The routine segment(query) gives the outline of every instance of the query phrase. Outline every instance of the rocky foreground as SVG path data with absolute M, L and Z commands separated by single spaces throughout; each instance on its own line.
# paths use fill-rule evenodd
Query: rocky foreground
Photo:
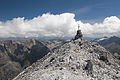
M 36 62 L 31 66 L 26 69 L 22 72 L 16 77 L 12 80 L 120 80 L 120 61 L 116 58 L 104 48 L 97 44 L 98 43 L 86 41 L 81 39 L 76 39 L 78 40 L 73 40 L 69 42 L 64 44 L 64 45 L 59 48 L 54 50 L 54 51 L 49 53 L 43 58 Z

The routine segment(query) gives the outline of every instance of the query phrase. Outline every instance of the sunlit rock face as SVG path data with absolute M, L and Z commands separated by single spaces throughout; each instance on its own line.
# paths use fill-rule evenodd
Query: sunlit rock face
M 16 77 L 12 80 L 119 80 L 120 78 L 120 61 L 116 58 L 104 48 L 102 47 L 98 44 L 94 42 L 91 42 L 83 40 L 80 38 L 76 39 L 66 43 L 62 46 L 56 49 L 52 52 L 48 53 L 45 57 L 36 62 L 31 66 L 26 69 L 22 72 Z

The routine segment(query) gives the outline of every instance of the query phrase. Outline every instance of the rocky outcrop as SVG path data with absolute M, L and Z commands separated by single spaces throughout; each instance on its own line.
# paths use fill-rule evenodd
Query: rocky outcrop
M 46 56 L 35 63 L 31 66 L 26 69 L 16 77 L 12 80 L 119 80 L 120 78 L 120 61 L 116 58 L 104 48 L 97 44 L 98 43 L 86 41 L 79 38 L 79 39 L 71 41 L 71 42 L 66 43 L 62 46 L 60 48 L 56 49 L 52 52 L 48 53 Z
M 102 46 L 112 53 L 115 54 L 113 53 L 118 53 L 120 56 L 120 38 L 115 36 L 113 36 L 109 38 L 105 37 L 92 40 L 92 41 L 97 42 Z
M 74 39 L 74 40 L 81 39 L 82 39 L 83 36 L 81 30 L 77 30 L 77 33 Z

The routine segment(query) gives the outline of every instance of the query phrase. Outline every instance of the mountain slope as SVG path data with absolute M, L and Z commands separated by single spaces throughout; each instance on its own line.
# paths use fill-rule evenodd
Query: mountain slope
M 58 49 L 55 49 L 54 52 L 48 53 L 45 57 L 41 59 L 37 62 L 35 63 L 31 66 L 26 69 L 15 78 L 12 80 L 115 80 L 120 79 L 120 61 L 113 56 L 112 54 L 107 51 L 102 47 L 96 43 L 92 42 L 85 41 L 81 39 L 77 39 L 77 40 L 72 41 L 65 44 Z
M 108 38 L 107 37 L 93 40 L 95 42 L 97 42 L 109 51 L 114 54 L 115 53 L 116 53 L 120 54 L 120 38 L 115 36 Z
M 100 44 L 104 46 L 105 45 L 109 44 L 113 42 L 115 42 L 115 43 L 120 45 L 120 38 L 115 36 L 112 37 L 99 41 Z
M 35 40 L 26 40 L 22 41 L 12 40 L 0 40 L 0 80 L 10 80 L 12 79 L 17 75 L 24 69 L 29 66 L 33 63 L 45 56 L 45 55 L 50 51 L 48 47 L 39 41 Z

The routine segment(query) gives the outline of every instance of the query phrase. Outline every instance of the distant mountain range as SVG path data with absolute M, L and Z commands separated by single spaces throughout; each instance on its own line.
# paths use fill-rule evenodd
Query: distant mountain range
M 85 40 L 89 40 L 95 42 L 97 42 L 104 47 L 109 51 L 112 53 L 116 53 L 120 54 L 120 38 L 115 36 L 110 37 L 109 38 L 107 37 L 99 38 L 85 37 L 84 38 Z M 0 40 L 16 40 L 20 41 L 33 39 L 40 40 L 48 40 L 48 42 L 56 40 L 60 41 L 64 40 L 65 43 L 65 40 L 70 40 L 73 38 L 71 37 L 31 37 L 27 38 L 23 37 L 9 37 L 7 38 L 0 38 Z
M 27 37 L 29 38 L 23 37 L 8 37 L 4 38 L 0 38 L 0 40 L 20 40 L 18 41 L 23 40 L 28 40 L 32 39 L 39 40 L 70 40 L 74 37 Z M 85 40 L 97 39 L 96 38 L 88 37 L 84 37 Z
M 115 36 L 113 36 L 109 38 L 105 37 L 92 40 L 92 41 L 97 42 L 109 51 L 114 54 L 115 53 L 116 53 L 120 54 L 120 38 Z
M 41 42 L 36 40 L 26 40 L 22 41 L 12 40 L 0 40 L 0 80 L 11 80 L 13 78 L 24 69 L 29 66 L 33 63 L 37 61 L 39 59 L 43 57 L 49 52 L 50 52 L 49 48 Z
M 67 40 L 72 39 L 72 37 L 8 37 L 4 38 L 0 38 L 0 40 L 20 40 L 18 41 L 24 40 L 28 40 L 32 39 L 39 40 L 62 40 L 60 39 Z

